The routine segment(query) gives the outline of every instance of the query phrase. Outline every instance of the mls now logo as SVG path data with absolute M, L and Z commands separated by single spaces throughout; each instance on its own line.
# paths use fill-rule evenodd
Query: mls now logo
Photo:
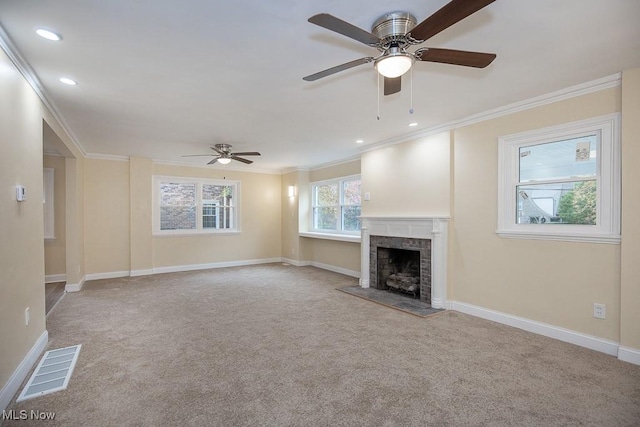
M 12 410 L 8 411 L 4 410 L 2 412 L 2 420 L 54 420 L 55 416 L 55 412 L 45 412 L 37 410 L 18 410 L 20 411 Z

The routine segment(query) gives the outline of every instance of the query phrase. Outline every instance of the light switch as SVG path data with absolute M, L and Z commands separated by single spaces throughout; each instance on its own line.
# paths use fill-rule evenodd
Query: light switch
M 365 201 L 369 201 L 370 199 L 370 192 L 365 192 L 364 195 L 364 199 Z
M 26 199 L 26 191 L 25 187 L 19 185 L 17 186 L 16 187 L 16 200 L 20 202 L 25 201 Z

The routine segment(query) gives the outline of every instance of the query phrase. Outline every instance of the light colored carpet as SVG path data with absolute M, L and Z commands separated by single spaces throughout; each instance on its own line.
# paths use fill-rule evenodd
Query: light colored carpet
M 88 282 L 81 292 L 68 294 L 48 317 L 49 349 L 83 344 L 79 359 L 68 390 L 12 405 L 7 409 L 55 411 L 55 421 L 5 421 L 4 425 L 135 426 L 191 425 L 198 426 L 306 426 L 553 425 L 637 426 L 640 419 L 640 368 L 600 353 L 455 312 L 420 318 L 337 291 L 335 288 L 356 285 L 352 278 L 314 268 L 267 265 Z

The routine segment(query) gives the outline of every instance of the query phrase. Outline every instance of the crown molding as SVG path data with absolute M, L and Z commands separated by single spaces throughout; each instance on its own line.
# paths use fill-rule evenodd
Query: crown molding
M 68 125 L 53 101 L 49 99 L 43 86 L 38 78 L 36 73 L 19 51 L 1 24 L 0 25 L 0 46 L 8 57 L 37 95 L 52 116 L 67 135 L 78 151 L 85 157 L 87 153 L 79 142 L 77 137 Z
M 343 164 L 350 163 L 356 161 L 360 161 L 361 157 L 360 155 L 355 155 L 357 156 L 353 156 L 329 162 L 316 165 L 312 167 L 307 168 L 306 170 L 309 171 L 314 171 L 330 167 L 337 166 Z
M 65 156 L 57 151 L 55 151 L 43 150 L 43 155 L 47 156 L 56 157 L 65 157 Z
M 619 72 L 605 77 L 569 87 L 536 97 L 521 101 L 473 115 L 455 122 L 454 127 L 459 128 L 511 114 L 558 102 L 568 99 L 620 86 L 622 82 L 622 73 Z
M 309 172 L 310 170 L 309 168 L 297 167 L 286 167 L 288 168 L 281 169 L 280 172 L 281 175 L 285 175 L 294 172 Z
M 128 162 L 130 161 L 130 157 L 126 156 L 114 155 L 107 154 L 91 153 L 87 153 L 85 156 L 86 159 L 97 160 L 106 160 L 115 161 Z
M 444 124 L 435 126 L 421 131 L 386 140 L 376 143 L 370 144 L 361 149 L 361 153 L 372 151 L 391 146 L 416 140 L 451 130 L 455 127 L 455 122 L 449 122 Z
M 619 72 L 602 78 L 576 85 L 546 94 L 510 104 L 436 126 L 427 129 L 371 144 L 361 149 L 361 152 L 367 152 L 390 146 L 415 140 L 443 132 L 512 114 L 523 111 L 558 102 L 564 100 L 620 86 L 622 82 L 622 73 Z

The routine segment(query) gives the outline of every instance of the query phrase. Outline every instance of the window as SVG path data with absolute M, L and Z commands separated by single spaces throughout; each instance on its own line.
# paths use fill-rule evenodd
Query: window
M 163 177 L 155 176 L 154 181 L 154 234 L 187 234 L 233 232 L 239 231 L 237 224 L 238 211 L 237 207 L 239 182 L 233 181 L 223 181 L 170 177 Z
M 317 232 L 346 233 L 357 234 L 360 229 L 360 224 L 359 217 L 361 213 L 361 200 L 360 191 L 361 183 L 359 175 L 323 182 L 312 183 L 312 230 Z
M 620 192 L 619 115 L 616 114 L 499 138 L 499 161 L 498 234 L 505 237 L 546 239 L 616 243 L 620 242 Z

